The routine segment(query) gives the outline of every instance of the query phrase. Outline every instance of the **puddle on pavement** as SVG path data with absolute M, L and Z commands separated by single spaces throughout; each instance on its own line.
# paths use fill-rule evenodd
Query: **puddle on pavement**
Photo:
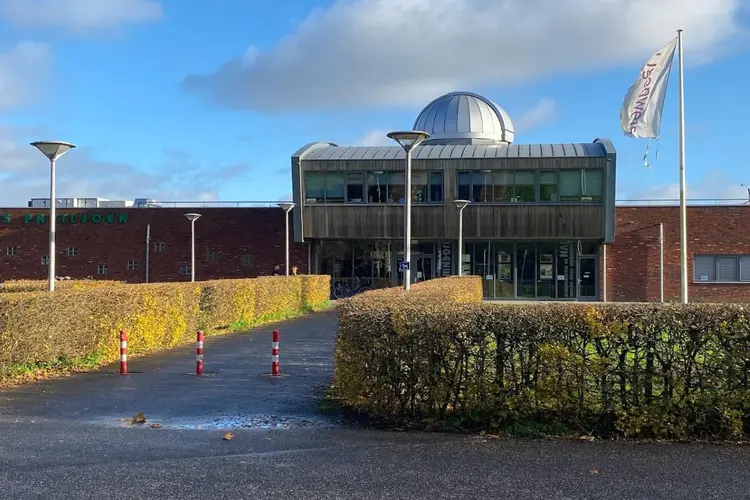
M 150 418 L 146 415 L 147 421 L 143 424 L 133 424 L 129 418 L 99 420 L 98 423 L 111 424 L 120 427 L 134 427 L 151 428 L 151 424 L 158 424 L 160 429 L 201 430 L 252 429 L 264 430 L 269 429 L 318 429 L 334 427 L 334 422 L 320 418 L 310 417 L 288 417 L 269 415 L 235 416 L 220 416 L 212 419 L 200 418 Z

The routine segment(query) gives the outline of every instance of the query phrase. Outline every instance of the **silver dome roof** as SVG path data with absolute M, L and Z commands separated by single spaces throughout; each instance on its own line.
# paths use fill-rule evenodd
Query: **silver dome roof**
M 434 100 L 424 108 L 415 121 L 413 129 L 428 132 L 431 137 L 421 144 L 463 144 L 506 145 L 512 143 L 514 138 L 514 127 L 507 113 L 493 102 L 479 95 L 468 92 L 453 92 L 444 95 Z

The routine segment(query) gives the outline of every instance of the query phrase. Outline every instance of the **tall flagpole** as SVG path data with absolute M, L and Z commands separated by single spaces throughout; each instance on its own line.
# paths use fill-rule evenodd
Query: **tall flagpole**
M 679 116 L 679 159 L 680 181 L 680 240 L 681 262 L 681 298 L 682 304 L 688 304 L 688 275 L 687 252 L 687 228 L 686 205 L 686 186 L 685 163 L 685 135 L 684 112 L 683 60 L 683 48 L 682 29 L 677 31 L 678 41 L 678 54 L 679 70 L 678 74 Z

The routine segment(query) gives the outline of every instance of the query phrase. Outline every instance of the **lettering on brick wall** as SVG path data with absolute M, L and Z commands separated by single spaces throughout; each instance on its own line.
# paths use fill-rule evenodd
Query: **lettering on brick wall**
M 112 225 L 115 224 L 124 224 L 128 223 L 128 213 L 105 213 L 107 214 L 94 213 L 90 214 L 59 214 L 56 218 L 58 223 L 63 224 L 100 224 L 104 223 Z M 25 213 L 22 218 L 24 225 L 43 225 L 48 223 L 49 219 L 48 215 L 41 213 L 34 214 L 30 213 Z M 0 224 L 11 224 L 14 219 L 9 213 L 0 213 Z

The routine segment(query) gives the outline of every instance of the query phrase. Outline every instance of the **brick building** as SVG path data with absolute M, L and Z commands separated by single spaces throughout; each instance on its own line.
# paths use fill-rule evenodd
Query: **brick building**
M 203 215 L 196 223 L 196 278 L 200 280 L 270 275 L 275 265 L 284 264 L 284 213 L 278 208 L 124 208 L 104 209 L 59 210 L 57 230 L 57 275 L 62 276 L 144 282 L 146 278 L 146 233 L 150 226 L 149 260 L 149 281 L 186 281 L 190 279 L 190 225 L 183 214 L 195 210 Z M 680 286 L 679 208 L 675 206 L 617 206 L 614 243 L 606 245 L 606 285 L 601 271 L 599 299 L 611 301 L 659 301 L 659 224 L 664 226 L 664 300 L 679 300 Z M 750 206 L 692 206 L 688 208 L 689 290 L 691 301 L 750 301 Z M 0 281 L 12 279 L 44 279 L 47 275 L 48 226 L 47 209 L 0 209 Z M 308 244 L 291 242 L 291 263 L 307 274 L 310 260 Z
M 57 251 L 56 274 L 78 279 L 88 277 L 135 282 L 146 282 L 146 260 L 150 282 L 190 281 L 191 239 L 190 222 L 183 216 L 187 212 L 199 212 L 202 216 L 196 223 L 196 280 L 252 277 L 271 274 L 275 265 L 281 265 L 282 273 L 285 259 L 284 214 L 280 208 L 101 208 L 95 209 L 58 210 L 56 243 Z M 0 281 L 15 279 L 42 279 L 47 278 L 49 210 L 32 208 L 22 209 L 0 209 Z M 308 272 L 308 250 L 306 244 L 290 243 L 290 265 L 297 265 L 302 273 Z M 147 246 L 147 229 L 151 240 Z
M 660 223 L 664 226 L 664 301 L 680 301 L 680 229 L 679 206 L 617 206 L 614 244 L 607 246 L 607 299 L 614 301 L 659 301 Z M 750 301 L 750 205 L 736 206 L 687 206 L 689 300 L 694 301 Z

